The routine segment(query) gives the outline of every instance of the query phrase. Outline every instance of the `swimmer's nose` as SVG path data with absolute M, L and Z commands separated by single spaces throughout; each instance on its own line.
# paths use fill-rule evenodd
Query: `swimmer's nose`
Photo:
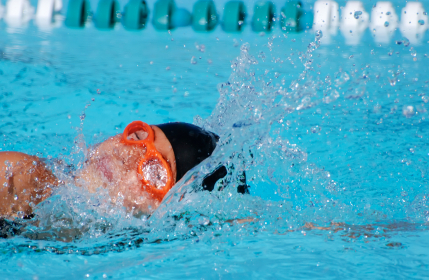
M 148 134 L 146 131 L 142 130 L 137 130 L 139 131 L 135 131 L 135 132 L 128 135 L 127 140 L 131 140 L 136 141 L 143 140 L 147 138 Z

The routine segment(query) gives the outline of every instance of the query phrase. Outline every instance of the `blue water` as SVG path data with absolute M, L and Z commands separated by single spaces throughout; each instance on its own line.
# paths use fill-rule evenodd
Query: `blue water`
M 199 278 L 210 279 L 248 277 L 277 278 L 338 278 L 342 277 L 401 278 L 425 278 L 429 270 L 428 241 L 428 114 L 427 110 L 429 75 L 426 71 L 429 51 L 427 38 L 419 45 L 408 45 L 402 35 L 397 31 L 389 44 L 376 44 L 368 30 L 358 46 L 346 46 L 341 35 L 333 37 L 330 44 L 319 44 L 317 36 L 312 32 L 285 35 L 277 31 L 262 37 L 247 30 L 242 35 L 228 35 L 218 29 L 209 34 L 197 34 L 186 28 L 169 33 L 157 33 L 150 28 L 142 32 L 128 32 L 121 29 L 105 32 L 90 28 L 79 30 L 60 28 L 45 32 L 31 26 L 23 29 L 0 29 L 0 106 L 1 150 L 16 150 L 45 157 L 60 178 L 68 172 L 55 158 L 74 164 L 78 168 L 83 159 L 82 146 L 94 144 L 122 131 L 129 122 L 138 119 L 151 123 L 174 121 L 194 122 L 221 135 L 220 145 L 211 158 L 187 174 L 196 178 L 190 185 L 178 184 L 169 198 L 149 219 L 136 219 L 119 207 L 104 203 L 105 193 L 93 195 L 73 186 L 64 187 L 37 208 L 39 224 L 28 225 L 29 233 L 9 239 L 0 240 L 0 274 L 6 279 L 109 278 Z M 228 188 L 222 192 L 196 192 L 203 175 L 220 162 L 226 163 L 232 172 Z M 251 194 L 247 196 L 235 195 L 236 173 L 246 169 Z M 63 239 L 69 232 L 77 237 L 73 241 Z M 234 220 L 244 218 L 255 219 L 241 224 Z M 177 201 L 182 193 L 186 193 L 185 200 Z

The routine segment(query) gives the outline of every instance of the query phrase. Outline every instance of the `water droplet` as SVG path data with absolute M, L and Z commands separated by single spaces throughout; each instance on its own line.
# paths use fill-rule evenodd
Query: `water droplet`
M 190 60 L 191 64 L 197 64 L 197 60 L 196 60 L 195 56 L 192 56 L 191 61 Z
M 388 27 L 389 26 L 389 22 L 387 20 L 384 24 L 385 27 Z
M 8 186 L 7 182 L 4 182 L 3 185 L 3 187 L 7 187 Z
M 81 117 L 80 115 L 80 120 L 84 121 L 83 120 L 85 119 L 86 115 L 85 113 L 82 113 Z
M 403 115 L 408 118 L 414 115 L 415 113 L 414 107 L 410 105 L 408 106 L 404 106 L 403 109 Z
M 354 16 L 355 19 L 359 19 L 359 16 L 362 15 L 362 11 L 355 11 Z
M 189 96 L 190 93 L 187 91 L 185 91 L 184 95 L 185 97 Z
M 386 15 L 391 15 L 391 12 L 387 12 Z
M 410 41 L 406 38 L 404 38 L 403 41 L 404 46 L 407 47 L 410 45 Z
M 233 46 L 235 47 L 238 47 L 240 45 L 237 39 L 233 39 L 233 44 L 234 42 Z
M 258 55 L 258 58 L 261 58 L 264 62 L 266 57 L 264 52 L 262 51 L 260 51 Z
M 425 21 L 424 20 L 420 20 L 417 22 L 421 25 L 424 25 L 425 23 Z
M 422 96 L 422 98 L 423 102 L 428 103 L 429 101 L 429 96 Z
M 312 134 L 313 133 L 319 133 L 321 131 L 321 127 L 317 126 L 313 127 L 311 129 Z
M 205 47 L 206 49 L 205 45 L 202 44 L 200 45 L 196 43 L 195 45 L 197 50 L 201 52 L 205 52 Z
M 199 224 L 202 225 L 206 226 L 207 225 L 210 223 L 210 220 L 206 217 L 203 216 L 199 218 L 198 221 Z
M 18 200 L 18 196 L 16 195 L 14 195 L 14 200 Z

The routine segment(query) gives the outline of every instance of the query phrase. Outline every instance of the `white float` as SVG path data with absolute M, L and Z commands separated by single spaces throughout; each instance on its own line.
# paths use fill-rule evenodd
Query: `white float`
M 372 10 L 371 14 L 371 18 L 370 29 L 373 35 L 376 42 L 381 43 L 388 43 L 393 35 L 394 32 L 398 26 L 398 17 L 393 6 L 391 2 L 381 1 L 376 3 Z
M 35 18 L 35 23 L 42 29 L 49 29 L 55 26 L 55 19 L 58 14 L 61 10 L 63 6 L 62 0 L 39 0 L 38 3 Z
M 401 17 L 400 30 L 403 36 L 407 38 L 410 42 L 414 44 L 418 44 L 423 38 L 425 32 L 428 28 L 428 17 L 423 6 L 421 2 L 408 2 L 406 6 L 402 9 L 401 13 Z
M 59 12 L 61 11 L 63 5 L 61 0 L 39 0 L 37 6 L 37 8 L 35 18 L 38 21 L 51 21 L 51 23 L 54 19 L 54 15 Z
M 5 7 L 4 18 L 7 24 L 13 27 L 19 27 L 28 22 L 32 17 L 34 13 L 34 6 L 33 8 L 28 0 L 8 0 Z
M 351 45 L 355 45 L 359 43 L 361 39 L 364 32 L 369 24 L 369 14 L 365 10 L 361 1 L 350 1 L 346 3 L 346 6 L 341 8 L 341 21 L 340 28 L 341 32 L 345 38 L 347 44 Z
M 334 1 L 324 0 L 320 0 L 315 2 L 313 10 L 314 11 L 313 30 L 321 30 L 323 34 L 322 41 L 329 44 L 331 35 L 336 35 L 338 30 L 339 22 L 339 8 L 338 4 Z

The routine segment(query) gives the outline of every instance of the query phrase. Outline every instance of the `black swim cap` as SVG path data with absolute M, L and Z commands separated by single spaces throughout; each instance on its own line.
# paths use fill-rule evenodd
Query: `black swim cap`
M 191 124 L 180 122 L 176 122 L 174 123 L 170 123 L 155 125 L 162 130 L 171 144 L 175 155 L 177 173 L 176 182 L 180 180 L 185 174 L 188 171 L 210 156 L 214 150 L 220 137 L 213 133 Z

